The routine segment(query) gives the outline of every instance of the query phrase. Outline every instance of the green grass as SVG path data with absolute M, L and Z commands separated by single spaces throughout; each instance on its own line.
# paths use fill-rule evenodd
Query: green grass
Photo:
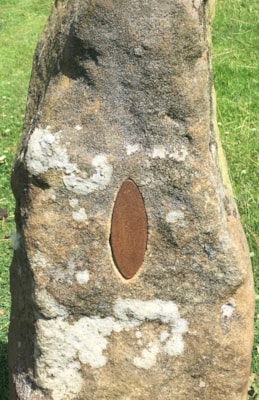
M 255 322 L 255 341 L 251 379 L 250 400 L 259 398 L 259 249 L 259 217 L 258 213 L 259 199 L 258 179 L 259 171 L 259 146 L 258 142 L 259 120 L 259 0 L 218 0 L 213 35 L 213 68 L 218 101 L 218 119 L 224 148 L 226 153 L 236 199 L 251 251 L 257 297 L 257 306 Z M 12 252 L 9 239 L 11 232 L 15 230 L 13 218 L 14 203 L 9 184 L 12 161 L 22 128 L 29 79 L 33 53 L 38 38 L 50 9 L 51 0 L 0 0 L 0 158 L 0 208 L 8 208 L 9 216 L 6 221 L 0 221 L 0 400 L 7 399 L 7 368 L 6 349 L 10 304 L 8 275 Z

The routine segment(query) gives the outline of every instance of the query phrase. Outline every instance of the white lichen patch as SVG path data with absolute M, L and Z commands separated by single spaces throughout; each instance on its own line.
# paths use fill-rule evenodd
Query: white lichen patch
M 35 298 L 37 305 L 38 308 L 42 315 L 46 318 L 54 318 L 68 315 L 68 313 L 65 307 L 61 305 L 48 293 L 46 289 L 42 288 L 44 289 L 38 290 L 37 290 L 35 294 Z
M 76 176 L 73 174 L 63 177 L 63 181 L 67 189 L 73 192 L 78 194 L 85 195 L 89 194 L 97 190 L 102 190 L 106 188 L 109 184 L 111 180 L 113 171 L 112 165 L 110 164 L 106 155 L 101 154 L 95 156 L 92 161 L 92 165 L 96 171 L 93 175 L 88 178 L 83 178 Z
M 44 129 L 36 128 L 32 134 L 29 141 L 27 151 L 25 155 L 25 159 L 28 169 L 31 174 L 36 176 L 45 172 L 50 169 L 65 170 L 66 173 L 71 173 L 78 170 L 75 164 L 70 163 L 68 154 L 66 149 L 61 147 L 59 144 L 60 142 L 60 136 L 61 132 L 51 133 L 48 129 Z
M 80 372 L 80 363 L 89 365 L 93 368 L 101 368 L 106 364 L 107 358 L 102 354 L 108 344 L 106 337 L 114 331 L 120 330 L 119 323 L 116 330 L 116 321 L 112 318 L 100 318 L 96 317 L 90 318 L 84 317 L 73 324 L 66 321 L 62 318 L 51 320 L 38 320 L 36 327 L 36 332 L 38 340 L 37 345 L 40 356 L 36 361 L 37 367 L 37 382 L 41 387 L 52 391 L 52 399 L 58 400 L 69 399 L 73 399 L 80 392 L 83 381 Z M 80 362 L 76 362 L 77 358 Z
M 151 153 L 151 157 L 154 158 L 159 158 L 161 159 L 166 158 L 167 154 L 167 152 L 164 146 L 160 145 L 155 145 Z
M 86 270 L 82 271 L 80 271 L 76 273 L 76 278 L 77 282 L 81 285 L 87 284 L 90 278 L 89 272 Z
M 167 158 L 172 159 L 178 162 L 182 162 L 185 161 L 185 160 L 188 155 L 188 151 L 185 146 L 184 144 L 177 144 L 173 146 L 174 147 L 170 146 L 167 147 L 161 144 L 156 144 L 150 148 L 145 150 L 148 156 L 153 159 L 163 159 Z M 128 144 L 124 147 L 126 147 L 126 152 L 127 156 L 131 156 L 133 154 L 144 151 L 143 147 L 139 144 L 137 143 L 135 144 Z
M 176 356 L 181 354 L 184 350 L 184 345 L 182 335 L 188 331 L 188 325 L 186 320 L 180 318 L 179 312 L 177 307 L 173 302 L 169 301 L 154 300 L 150 301 L 128 300 L 119 299 L 116 303 L 114 308 L 115 314 L 120 320 L 128 320 L 129 315 L 131 317 L 130 322 L 137 326 L 142 324 L 145 321 L 154 321 L 156 320 L 163 324 L 168 324 L 168 329 L 163 331 L 162 336 L 152 343 L 150 343 L 148 347 L 144 348 L 140 357 L 135 357 L 133 363 L 138 367 L 148 369 L 152 367 L 156 364 L 156 358 L 159 353 L 164 353 L 170 356 Z
M 113 170 L 112 166 L 108 161 L 108 159 L 106 155 L 102 154 L 95 156 L 92 162 L 92 166 L 96 169 L 96 173 L 91 177 L 91 182 L 97 186 L 98 187 L 105 188 L 110 182 L 112 175 Z
M 36 325 L 36 329 L 37 341 L 36 345 L 41 354 L 39 358 L 36 359 L 37 373 L 36 380 L 38 385 L 51 391 L 51 395 L 50 399 L 61 400 L 65 398 L 72 399 L 80 392 L 82 384 L 82 378 L 79 372 L 80 366 L 80 362 L 75 362 L 76 350 L 76 338 L 73 337 L 73 331 L 69 330 L 69 324 L 62 319 L 58 318 L 59 319 L 45 320 L 39 320 Z
M 41 255 L 40 251 L 36 251 L 33 257 L 30 261 L 30 264 L 33 271 L 36 271 L 38 269 L 44 269 L 46 268 L 48 264 L 45 258 Z
M 79 202 L 79 200 L 77 199 L 72 199 L 70 200 L 69 201 L 69 205 L 73 208 L 77 206 L 78 206 Z
M 99 154 L 93 157 L 92 166 L 95 170 L 95 172 L 91 177 L 84 176 L 84 172 L 81 172 L 77 165 L 70 162 L 68 153 L 66 148 L 60 145 L 60 136 L 62 132 L 51 133 L 48 128 L 44 129 L 36 128 L 30 137 L 27 150 L 24 157 L 27 165 L 28 171 L 33 175 L 38 175 L 46 172 L 50 169 L 63 170 L 66 174 L 63 178 L 63 182 L 68 190 L 70 190 L 76 193 L 85 195 L 93 192 L 96 190 L 102 190 L 110 183 L 113 171 L 112 165 L 108 161 L 106 154 Z
M 140 355 L 135 357 L 130 361 L 138 368 L 148 369 L 156 366 L 158 353 L 173 356 L 183 353 L 184 347 L 182 335 L 187 332 L 188 326 L 186 320 L 180 318 L 178 308 L 173 302 L 157 300 L 144 301 L 128 299 L 118 299 L 113 308 L 113 315 L 103 318 L 96 316 L 84 317 L 73 323 L 61 317 L 50 320 L 38 320 L 36 324 L 36 332 L 38 352 L 39 356 L 36 360 L 37 368 L 37 382 L 42 388 L 52 391 L 52 399 L 61 400 L 65 398 L 72 399 L 80 392 L 83 383 L 80 371 L 80 364 L 86 364 L 93 368 L 101 368 L 106 365 L 109 356 L 103 352 L 112 345 L 112 340 L 108 338 L 114 333 L 128 332 L 133 329 L 136 334 L 136 346 L 140 345 L 140 337 L 144 338 L 146 330 L 141 331 L 143 325 L 149 324 L 152 331 L 152 322 L 156 321 L 163 325 L 163 329 L 154 340 L 149 342 L 140 349 Z
M 165 146 L 161 145 L 154 145 L 152 149 L 148 153 L 151 158 L 156 159 L 161 159 L 170 158 L 178 162 L 186 161 L 185 160 L 188 154 L 188 152 L 184 145 L 176 145 L 172 148 L 166 148 Z
M 224 320 L 227 320 L 231 318 L 232 317 L 236 307 L 235 301 L 233 300 L 231 300 L 225 304 L 221 307 L 221 315 Z
M 129 320 L 129 319 L 137 321 L 143 321 L 146 319 L 151 321 L 155 320 L 159 320 L 163 323 L 170 323 L 173 319 L 179 318 L 179 314 L 177 306 L 173 302 L 169 301 L 163 301 L 158 299 L 154 300 L 144 301 L 132 299 L 118 299 L 115 304 L 114 308 L 114 312 L 116 317 L 121 320 Z
M 178 162 L 182 162 L 185 161 L 188 154 L 188 153 L 187 149 L 183 146 L 182 146 L 178 148 L 173 149 L 175 150 L 169 154 L 169 158 L 171 158 Z
M 132 155 L 133 154 L 141 151 L 141 145 L 139 144 L 132 144 L 134 145 L 129 144 L 127 145 L 126 146 L 126 152 L 128 156 Z
M 170 224 L 174 224 L 180 222 L 181 222 L 182 225 L 184 222 L 184 213 L 180 210 L 171 210 L 166 216 L 166 222 Z
M 81 208 L 77 211 L 73 211 L 72 215 L 73 219 L 77 222 L 83 222 L 87 220 L 87 216 L 84 208 Z

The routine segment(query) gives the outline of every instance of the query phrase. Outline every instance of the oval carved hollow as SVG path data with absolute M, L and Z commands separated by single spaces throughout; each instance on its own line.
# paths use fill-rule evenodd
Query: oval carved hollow
M 110 242 L 114 261 L 119 271 L 124 278 L 130 279 L 136 274 L 143 262 L 147 244 L 147 217 L 144 202 L 138 188 L 134 182 L 130 180 L 123 181 L 123 183 L 117 195 L 113 211 L 111 226 L 111 231 Z

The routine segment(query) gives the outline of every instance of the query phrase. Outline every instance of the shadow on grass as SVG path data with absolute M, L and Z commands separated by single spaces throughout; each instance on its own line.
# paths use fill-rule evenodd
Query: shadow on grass
M 8 400 L 8 355 L 7 357 L 8 352 L 8 348 L 7 343 L 3 342 L 0 341 L 0 400 Z

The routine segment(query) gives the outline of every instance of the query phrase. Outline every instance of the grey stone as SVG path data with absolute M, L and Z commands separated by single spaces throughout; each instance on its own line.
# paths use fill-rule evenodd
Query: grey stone
M 10 399 L 144 400 L 227 399 L 244 400 L 246 396 L 253 338 L 254 295 L 249 253 L 232 193 L 217 130 L 210 58 L 210 25 L 213 3 L 199 0 L 111 0 L 75 1 L 57 1 L 36 49 L 28 99 L 24 130 L 14 167 L 12 183 L 17 202 L 16 217 L 18 239 L 11 269 L 12 310 L 9 337 Z M 147 216 L 148 232 L 147 247 L 141 267 L 131 279 L 125 279 L 113 261 L 110 239 L 114 203 L 122 184 L 128 179 L 134 181 L 142 197 Z

